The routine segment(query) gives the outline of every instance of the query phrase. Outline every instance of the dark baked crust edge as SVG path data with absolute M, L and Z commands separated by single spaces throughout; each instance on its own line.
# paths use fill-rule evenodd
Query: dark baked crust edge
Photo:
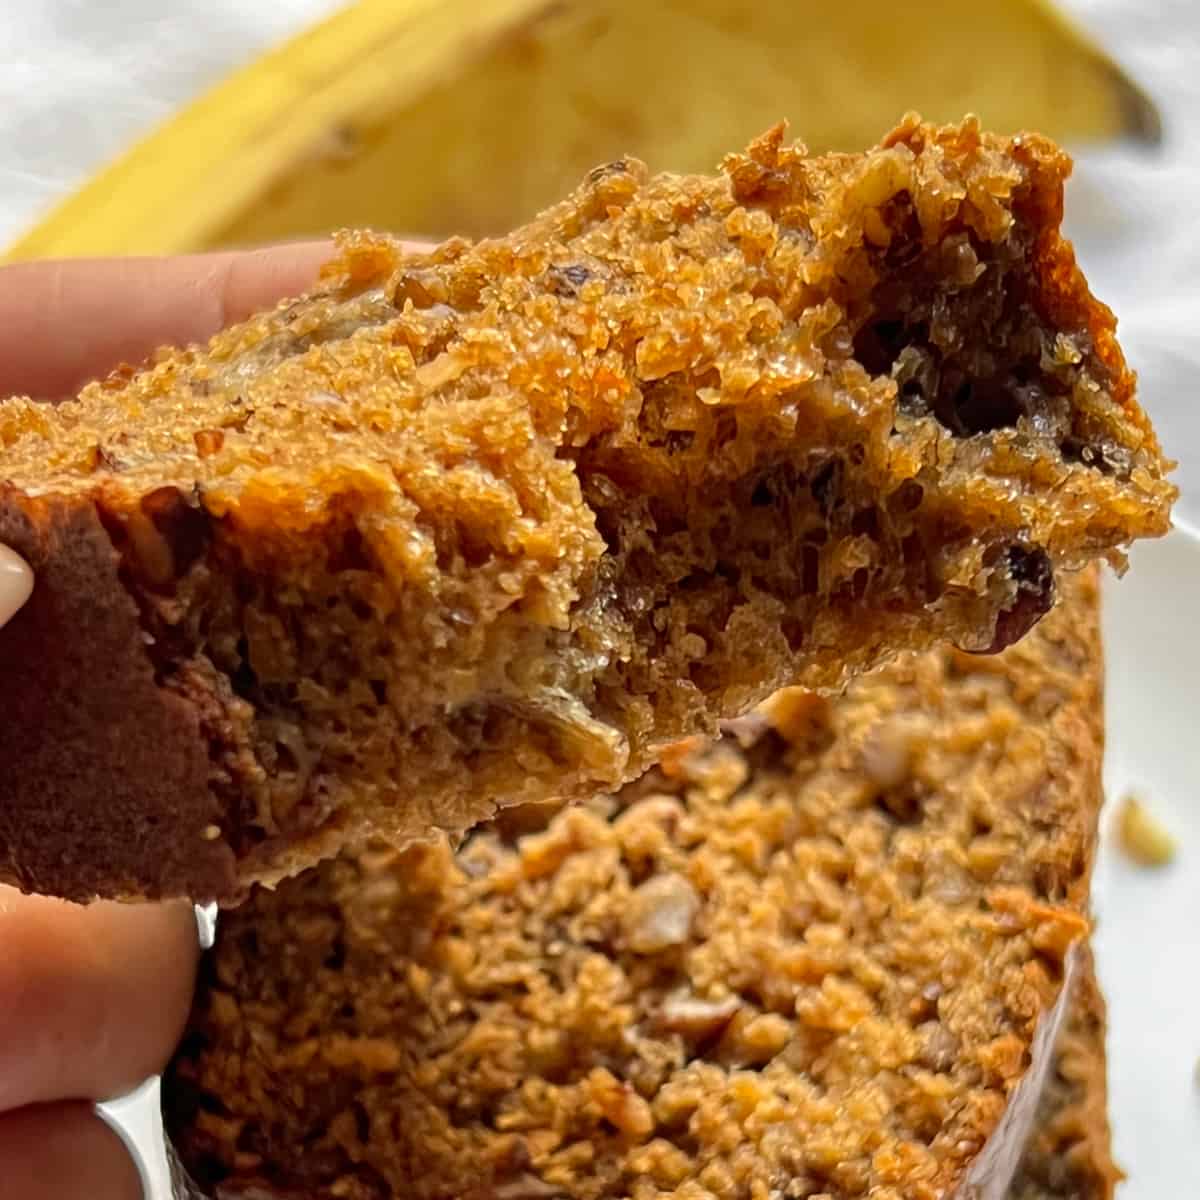
M 157 684 L 135 603 L 119 579 L 119 559 L 94 507 L 49 496 L 33 499 L 0 484 L 0 539 L 31 563 L 36 581 L 30 601 L 0 632 L 0 759 L 6 766 L 0 785 L 0 880 L 28 890 L 85 902 L 99 895 L 214 898 L 232 893 L 236 883 L 234 855 L 218 833 L 222 810 L 209 785 L 210 753 L 194 704 Z M 96 794 L 95 780 L 106 780 L 104 794 Z
M 1070 1015 L 1056 1049 L 1056 1062 L 1038 1113 L 1037 1122 L 1007 1200 L 1113 1200 L 1115 1189 L 1124 1176 L 1112 1158 L 1110 1125 L 1107 1110 L 1106 1007 L 1095 972 L 1095 964 L 1090 946 L 1084 945 Z

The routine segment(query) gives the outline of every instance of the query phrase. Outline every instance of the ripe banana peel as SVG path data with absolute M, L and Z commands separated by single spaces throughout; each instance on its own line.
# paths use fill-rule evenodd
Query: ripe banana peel
M 10 249 L 9 258 L 188 251 L 322 233 L 348 225 L 385 228 L 413 235 L 488 234 L 506 231 L 567 192 L 590 167 L 631 152 L 660 170 L 703 171 L 781 117 L 814 150 L 863 148 L 908 109 L 948 122 L 971 110 L 999 132 L 1033 128 L 1069 143 L 1120 138 L 1157 142 L 1159 116 L 1144 92 L 1044 0 L 993 0 L 981 5 L 937 0 L 395 0 L 361 0 L 230 78 L 123 156 Z

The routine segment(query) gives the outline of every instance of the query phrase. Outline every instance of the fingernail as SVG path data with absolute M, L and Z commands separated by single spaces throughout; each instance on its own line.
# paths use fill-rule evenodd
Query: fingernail
M 33 590 L 34 580 L 33 572 L 27 563 L 8 546 L 0 544 L 0 626 L 6 624 L 21 608 L 29 598 Z

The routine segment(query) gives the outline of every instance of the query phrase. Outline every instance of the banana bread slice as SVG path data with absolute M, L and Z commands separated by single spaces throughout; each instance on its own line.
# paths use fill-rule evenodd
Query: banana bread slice
M 713 744 L 687 743 L 617 796 L 569 808 L 508 810 L 455 854 L 443 843 L 330 861 L 223 915 L 182 1047 L 163 1084 L 168 1130 L 189 1172 L 216 1195 L 441 1200 L 757 1197 L 1000 1200 L 1018 1164 L 1066 1005 L 1066 980 L 1089 927 L 1085 911 L 1099 800 L 1102 726 L 1096 580 L 1091 573 L 1065 579 L 1061 604 L 1024 640 L 996 658 L 943 650 L 907 657 L 854 683 L 836 702 L 790 692 Z
M 1054 1051 L 1053 1065 L 1039 1100 L 1033 1131 L 1024 1149 L 1016 1176 L 1006 1194 L 1006 1200 L 1112 1200 L 1123 1174 L 1112 1159 L 1110 1126 L 1108 1121 L 1104 1000 L 1095 975 L 1090 947 L 1082 950 L 1079 971 L 1071 991 L 1069 1014 Z M 230 1200 L 271 1200 L 283 1195 L 276 1187 L 245 1189 L 236 1180 L 217 1184 L 220 1195 Z M 168 1153 L 180 1199 L 211 1200 L 186 1173 L 170 1141 Z M 548 1193 L 491 1190 L 489 1200 L 502 1195 L 536 1195 L 538 1200 Z M 311 1192 L 303 1200 L 318 1200 Z
M 809 157 L 772 130 L 714 178 L 649 177 L 633 160 L 598 168 L 572 198 L 509 238 L 406 258 L 389 239 L 350 235 L 321 290 L 137 374 L 119 373 L 57 409 L 16 400 L 0 406 L 0 535 L 35 565 L 38 583 L 29 605 L 0 634 L 0 878 L 61 895 L 236 897 L 252 879 L 272 880 L 375 832 L 397 843 L 439 827 L 458 833 L 503 805 L 591 795 L 643 772 L 665 743 L 744 711 L 784 684 L 828 689 L 892 652 L 947 642 L 994 651 L 1018 639 L 1051 605 L 1055 573 L 1166 530 L 1173 487 L 1114 338 L 1114 319 L 1091 295 L 1059 230 L 1067 158 L 1044 139 L 988 137 L 973 122 L 939 130 L 909 119 L 867 154 Z

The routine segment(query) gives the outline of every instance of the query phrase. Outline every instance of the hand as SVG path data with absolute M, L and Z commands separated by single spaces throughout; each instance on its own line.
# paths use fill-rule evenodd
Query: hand
M 123 905 L 98 902 L 84 908 L 0 887 L 0 1187 L 4 1200 L 141 1200 L 139 1175 L 119 1139 L 93 1111 L 92 1102 L 118 1096 L 165 1066 L 187 1017 L 199 944 L 191 905 Z M 20 264 L 0 269 L 0 394 L 56 398 L 73 394 L 82 383 L 125 361 L 137 363 L 160 345 L 204 341 L 221 327 L 309 287 L 330 247 L 320 242 L 245 253 L 161 259 Z M 12 619 L 35 584 L 27 566 L 6 547 L 0 547 L 0 626 Z

